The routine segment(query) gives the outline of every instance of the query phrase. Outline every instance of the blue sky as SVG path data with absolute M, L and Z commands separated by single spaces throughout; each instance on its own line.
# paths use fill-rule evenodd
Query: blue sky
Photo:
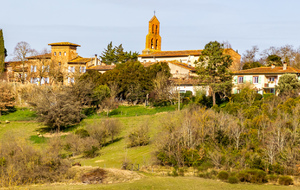
M 0 0 L 1 5 L 0 20 L 0 26 L 3 30 L 5 43 L 9 56 L 7 60 L 11 59 L 14 48 L 19 41 L 27 41 L 31 47 L 39 51 L 45 48 L 50 49 L 49 43 L 65 41 L 76 43 L 82 45 L 78 49 L 79 56 L 92 57 L 96 54 L 100 54 L 111 40 L 115 45 L 123 44 L 124 50 L 141 52 L 145 47 L 145 38 L 148 31 L 148 21 L 152 18 L 154 10 L 161 24 L 162 50 L 176 50 L 203 49 L 208 42 L 216 40 L 220 42 L 228 41 L 236 51 L 242 54 L 256 44 L 261 51 L 272 46 L 278 47 L 288 44 L 292 45 L 296 48 L 300 47 L 300 0 L 294 0 L 217 0 L 154 0 L 150 1 L 142 0 L 55 0 L 48 1 L 43 0 Z

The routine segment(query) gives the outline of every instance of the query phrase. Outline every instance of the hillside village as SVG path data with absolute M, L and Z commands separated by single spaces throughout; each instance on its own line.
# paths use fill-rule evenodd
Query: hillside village
M 264 59 L 254 59 L 257 51 L 254 47 L 242 56 L 228 44 L 215 41 L 208 42 L 203 49 L 191 50 L 164 51 L 158 18 L 154 15 L 149 22 L 144 49 L 141 54 L 124 51 L 122 44 L 114 47 L 111 42 L 102 53 L 93 57 L 81 57 L 77 52 L 77 48 L 85 48 L 74 42 L 49 42 L 51 50 L 24 56 L 18 60 L 5 62 L 0 84 L 0 187 L 11 188 L 19 187 L 42 188 L 53 183 L 53 188 L 70 188 L 76 185 L 83 189 L 94 188 L 83 184 L 95 184 L 95 188 L 111 188 L 138 189 L 153 188 L 172 189 L 175 185 L 184 189 L 190 189 L 189 184 L 195 183 L 195 187 L 211 184 L 218 189 L 221 185 L 228 189 L 250 186 L 258 189 L 271 188 L 300 187 L 300 67 L 298 62 L 299 52 L 293 52 L 292 57 L 282 53 L 284 48 L 277 49 L 276 54 L 267 55 Z M 18 45 L 27 45 L 24 41 Z

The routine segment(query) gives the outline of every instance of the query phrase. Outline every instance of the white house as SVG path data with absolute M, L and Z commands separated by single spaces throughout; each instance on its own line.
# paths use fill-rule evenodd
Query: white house
M 265 93 L 274 93 L 275 95 L 275 88 L 278 83 L 280 77 L 284 74 L 296 74 L 299 80 L 300 76 L 300 70 L 289 66 L 287 66 L 287 64 L 282 65 L 284 66 L 278 67 L 274 66 L 268 67 L 260 67 L 244 70 L 242 70 L 234 72 L 233 82 L 234 86 L 233 89 L 233 93 L 239 93 L 239 91 L 242 85 L 240 84 L 244 84 L 248 83 L 252 84 L 254 88 L 258 93 L 263 95 Z

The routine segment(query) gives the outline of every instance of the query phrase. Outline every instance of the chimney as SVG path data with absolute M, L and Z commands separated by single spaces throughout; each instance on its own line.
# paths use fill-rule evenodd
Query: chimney
M 286 70 L 287 68 L 287 63 L 285 61 L 283 64 L 283 70 Z
M 273 70 L 275 68 L 275 64 L 272 64 L 271 67 Z
M 96 55 L 95 53 L 95 66 L 98 65 L 97 53 Z

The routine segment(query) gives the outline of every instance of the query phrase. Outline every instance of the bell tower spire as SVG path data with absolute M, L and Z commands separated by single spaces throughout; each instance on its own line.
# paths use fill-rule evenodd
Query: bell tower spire
M 148 33 L 146 37 L 146 43 L 144 51 L 143 49 L 143 54 L 147 54 L 151 53 L 155 51 L 161 51 L 161 36 L 159 35 L 160 31 L 160 23 L 155 15 L 155 11 L 154 10 L 154 15 L 150 21 L 149 22 L 149 29 Z

